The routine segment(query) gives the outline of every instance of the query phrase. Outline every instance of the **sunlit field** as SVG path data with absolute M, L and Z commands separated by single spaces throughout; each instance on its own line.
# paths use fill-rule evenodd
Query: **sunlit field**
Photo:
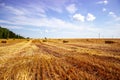
M 44 39 L 28 40 L 24 39 L 20 40 L 19 39 L 13 40 L 14 39 L 11 39 L 7 40 L 0 40 L 0 80 L 120 80 L 120 39 Z

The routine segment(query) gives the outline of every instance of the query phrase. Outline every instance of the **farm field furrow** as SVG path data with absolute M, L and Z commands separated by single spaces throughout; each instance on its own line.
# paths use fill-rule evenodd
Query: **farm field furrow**
M 104 43 L 105 39 L 100 40 L 92 39 L 88 40 L 80 39 L 66 39 L 66 42 L 61 39 L 60 40 L 54 39 L 49 39 L 45 42 L 41 39 L 39 40 L 32 40 L 26 41 L 28 40 L 19 41 L 15 41 L 18 43 L 11 43 L 8 47 L 7 45 L 3 47 L 2 45 L 0 48 L 0 80 L 120 80 L 120 44 L 120 40 L 111 40 L 115 42 L 113 43 Z

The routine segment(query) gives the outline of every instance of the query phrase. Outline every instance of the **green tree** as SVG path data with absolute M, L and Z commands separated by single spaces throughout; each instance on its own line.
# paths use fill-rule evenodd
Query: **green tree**
M 18 35 L 6 28 L 2 28 L 0 25 L 0 39 L 4 39 L 15 38 L 19 38 L 20 39 L 25 37 Z

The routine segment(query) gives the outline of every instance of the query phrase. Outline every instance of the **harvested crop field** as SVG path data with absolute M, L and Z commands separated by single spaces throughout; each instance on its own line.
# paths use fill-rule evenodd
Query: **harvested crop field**
M 37 39 L 35 40 L 11 40 L 10 42 L 6 43 L 0 43 L 0 80 L 120 80 L 120 39 L 47 39 L 45 40 L 41 39 Z

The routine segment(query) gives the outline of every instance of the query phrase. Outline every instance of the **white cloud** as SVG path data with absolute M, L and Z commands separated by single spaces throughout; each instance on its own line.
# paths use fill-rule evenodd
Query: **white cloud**
M 37 8 L 36 5 L 30 5 L 23 7 L 25 8 L 21 7 L 15 7 L 8 5 L 4 4 L 6 3 L 1 3 L 0 6 L 2 6 L 2 8 L 8 12 L 9 16 L 11 15 L 12 16 L 27 16 L 25 15 L 30 16 L 35 16 L 42 17 L 46 17 L 45 10 L 41 7 L 38 6 Z
M 44 13 L 45 13 L 45 9 L 41 6 L 36 4 L 31 3 L 33 4 L 28 5 L 29 8 L 26 9 L 32 12 L 35 11 L 35 12 Z M 36 8 L 36 6 L 37 6 L 37 7 Z
M 85 21 L 85 17 L 83 15 L 79 14 L 75 14 L 74 16 L 73 14 L 73 19 L 77 20 L 78 21 L 84 22 Z
M 0 23 L 3 23 L 12 24 L 12 22 L 5 20 L 0 20 Z
M 117 23 L 115 22 L 120 23 L 120 16 L 116 15 L 114 11 L 113 13 L 112 11 L 108 13 L 108 16 L 112 17 L 112 21 L 108 21 L 108 23 Z
M 86 19 L 88 21 L 92 21 L 96 19 L 96 18 L 93 14 L 89 13 L 88 12 Z
M 104 4 L 104 5 L 108 4 L 108 0 L 104 0 L 102 1 L 98 1 L 97 4 Z
M 63 11 L 63 10 L 65 3 L 69 0 L 38 0 L 39 2 L 38 6 L 39 5 L 41 4 L 43 8 L 44 6 L 45 11 L 46 10 L 50 9 L 59 13 L 62 13 Z M 33 3 L 32 2 L 32 4 L 33 4 Z
M 66 9 L 68 12 L 72 14 L 76 12 L 77 10 L 76 6 L 74 5 L 76 4 L 72 4 L 68 6 L 67 5 Z
M 116 21 L 120 21 L 120 17 L 118 17 L 117 16 Z
M 10 29 L 23 29 L 23 27 L 19 26 L 14 26 L 4 25 L 0 25 L 2 27 Z
M 108 1 L 106 0 L 103 1 L 104 4 L 108 4 Z
M 117 16 L 114 12 L 109 12 L 109 15 L 113 17 L 114 18 L 118 17 Z
M 48 30 L 45 30 L 46 33 L 48 33 Z
M 23 17 L 24 18 L 20 17 L 15 17 L 10 20 L 4 21 L 6 20 L 0 20 L 0 24 L 2 22 L 3 23 L 13 25 L 28 26 L 42 27 L 44 27 L 42 26 L 51 28 L 56 29 L 73 29 L 71 28 L 77 29 L 81 29 L 79 27 L 73 24 L 57 18 L 52 17 L 54 18 L 40 18 L 42 19 L 38 18 L 35 18 Z
M 102 11 L 104 12 L 108 9 L 105 8 L 103 8 Z
M 25 14 L 24 11 L 21 10 L 11 6 L 6 5 L 5 3 L 1 3 L 0 5 L 11 13 L 17 15 L 24 15 Z
M 47 9 L 50 9 L 59 13 L 62 13 L 63 11 L 61 7 L 49 6 L 47 6 Z

